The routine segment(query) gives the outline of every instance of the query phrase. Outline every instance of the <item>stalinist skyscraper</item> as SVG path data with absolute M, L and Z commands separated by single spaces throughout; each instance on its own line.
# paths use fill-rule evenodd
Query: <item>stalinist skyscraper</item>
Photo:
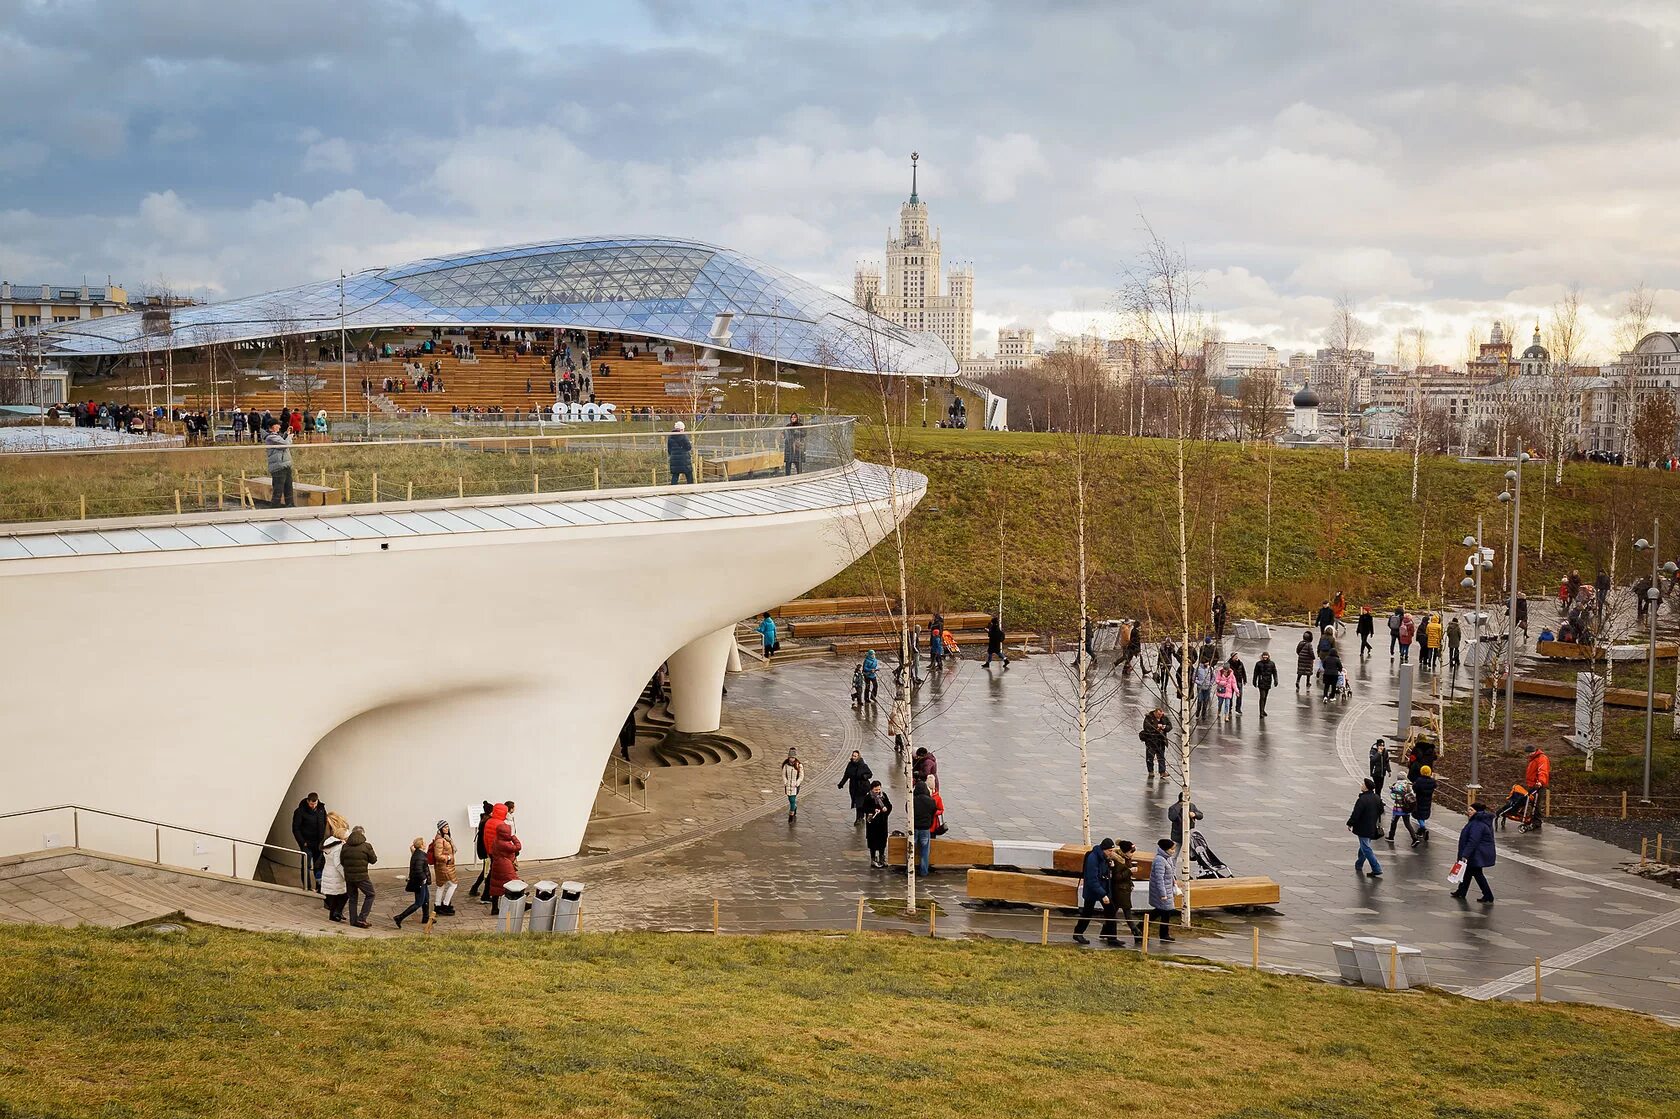
M 927 205 L 920 200 L 917 188 L 918 153 L 912 153 L 912 189 L 908 201 L 901 205 L 898 236 L 888 235 L 884 286 L 881 272 L 872 265 L 859 266 L 854 277 L 854 303 L 911 330 L 931 332 L 943 340 L 960 363 L 972 357 L 973 309 L 973 275 L 970 266 L 955 266 L 942 281 L 940 231 L 930 228 Z

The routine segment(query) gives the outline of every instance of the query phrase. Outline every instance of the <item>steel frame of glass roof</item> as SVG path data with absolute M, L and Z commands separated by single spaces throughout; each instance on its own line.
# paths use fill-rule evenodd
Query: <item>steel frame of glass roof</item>
M 938 336 L 904 329 L 802 279 L 731 250 L 695 241 L 649 237 L 619 237 L 551 241 L 431 258 L 344 278 L 342 327 L 353 331 L 407 327 L 473 327 L 586 330 L 650 337 L 803 366 L 846 371 L 950 378 L 958 372 L 957 362 Z M 166 327 L 149 330 L 141 312 L 43 327 L 38 334 L 47 356 L 78 357 L 135 354 L 292 335 L 328 335 L 340 330 L 341 281 L 331 280 L 243 298 L 173 310 Z M 733 313 L 729 342 L 720 346 L 709 337 L 718 314 Z

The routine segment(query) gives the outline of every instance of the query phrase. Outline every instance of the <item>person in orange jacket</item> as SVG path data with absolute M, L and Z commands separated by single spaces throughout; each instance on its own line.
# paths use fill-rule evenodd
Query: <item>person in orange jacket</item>
M 1551 765 L 1549 758 L 1539 743 L 1528 747 L 1528 759 L 1524 782 L 1532 799 L 1531 819 L 1525 830 L 1539 831 L 1542 823 L 1542 810 L 1545 803 L 1545 792 L 1549 788 Z

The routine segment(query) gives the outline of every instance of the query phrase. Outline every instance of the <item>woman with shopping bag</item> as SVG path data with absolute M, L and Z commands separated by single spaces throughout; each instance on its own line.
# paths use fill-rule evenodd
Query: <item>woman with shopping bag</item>
M 1484 904 L 1494 902 L 1494 897 L 1483 870 L 1496 864 L 1496 856 L 1493 817 L 1483 802 L 1472 803 L 1468 822 L 1461 831 L 1458 846 L 1458 857 L 1449 876 L 1449 882 L 1457 885 L 1452 895 L 1460 900 L 1466 898 L 1471 881 L 1476 881 L 1482 893 L 1478 900 Z

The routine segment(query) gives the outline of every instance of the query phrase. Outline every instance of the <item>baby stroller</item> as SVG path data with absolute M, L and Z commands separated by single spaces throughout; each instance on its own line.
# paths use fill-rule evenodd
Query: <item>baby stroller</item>
M 1338 669 L 1332 693 L 1333 700 L 1345 702 L 1351 697 L 1351 689 L 1345 669 Z
M 1192 860 L 1199 869 L 1192 877 L 1197 879 L 1214 878 L 1234 878 L 1234 873 L 1213 851 L 1199 831 L 1193 830 L 1190 833 L 1189 853 Z
M 1503 827 L 1509 820 L 1515 819 L 1524 831 L 1529 830 L 1532 823 L 1535 804 L 1535 798 L 1530 796 L 1526 787 L 1520 784 L 1514 784 L 1506 802 L 1498 808 L 1495 814 L 1495 822 Z

